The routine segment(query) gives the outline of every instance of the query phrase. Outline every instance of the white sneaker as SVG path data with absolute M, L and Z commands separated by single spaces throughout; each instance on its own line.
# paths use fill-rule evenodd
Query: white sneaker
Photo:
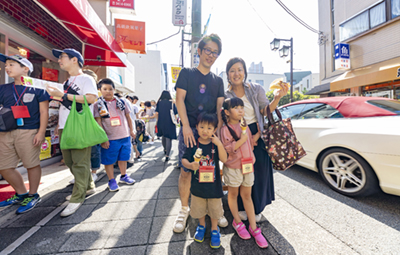
M 179 212 L 174 223 L 173 231 L 176 233 L 180 233 L 184 231 L 186 226 L 187 218 L 188 218 L 190 209 L 185 210 L 182 208 Z
M 83 203 L 69 203 L 67 207 L 61 212 L 60 216 L 62 217 L 66 217 L 71 215 L 77 211 L 82 204 Z
M 87 190 L 86 195 L 87 196 L 89 196 L 95 193 L 96 192 L 96 188 L 92 188 L 94 189 Z M 70 200 L 72 195 L 69 195 L 65 198 L 68 202 Z
M 69 181 L 70 184 L 74 184 L 75 183 L 75 179 L 73 179 Z
M 95 183 L 98 178 L 97 174 L 96 173 L 92 173 L 92 178 Z
M 247 215 L 245 211 L 239 211 L 238 214 L 239 212 L 239 216 L 242 221 L 246 221 L 248 219 Z
M 256 215 L 255 214 L 255 218 L 256 222 L 260 222 L 262 219 L 262 214 L 261 213 Z
M 153 145 L 155 143 L 153 142 L 149 142 L 150 145 Z
M 226 218 L 224 217 L 226 216 L 222 216 L 218 221 L 218 226 L 224 228 L 228 226 L 228 222 Z

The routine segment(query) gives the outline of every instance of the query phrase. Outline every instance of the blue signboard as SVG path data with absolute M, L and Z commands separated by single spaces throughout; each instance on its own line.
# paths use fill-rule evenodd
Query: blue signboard
M 350 55 L 349 44 L 339 43 L 335 45 L 335 59 L 339 59 L 340 58 L 345 59 L 349 59 L 350 57 Z

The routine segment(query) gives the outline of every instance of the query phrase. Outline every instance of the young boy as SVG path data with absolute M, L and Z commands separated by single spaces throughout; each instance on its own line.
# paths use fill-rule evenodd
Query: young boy
M 82 72 L 82 68 L 84 64 L 84 60 L 80 52 L 73 49 L 67 49 L 61 50 L 53 49 L 52 54 L 58 58 L 58 62 L 62 70 L 67 71 L 70 76 L 69 79 L 65 82 L 63 91 L 49 85 L 47 91 L 52 96 L 62 98 L 59 114 L 59 118 L 58 129 L 54 132 L 59 134 L 61 139 L 63 130 L 68 117 L 75 96 L 77 111 L 81 111 L 85 95 L 88 104 L 93 104 L 97 97 L 97 90 L 95 80 L 90 76 Z M 96 192 L 95 187 L 90 170 L 91 147 L 80 149 L 71 149 L 61 150 L 65 164 L 69 167 L 71 172 L 74 176 L 75 181 L 72 194 L 66 198 L 70 202 L 60 215 L 62 217 L 66 217 L 75 213 L 83 203 L 86 196 Z
M 203 241 L 206 228 L 205 221 L 205 215 L 208 214 L 211 219 L 211 239 L 210 246 L 213 248 L 220 248 L 220 235 L 218 225 L 218 221 L 223 215 L 222 201 L 223 193 L 219 165 L 219 161 L 225 163 L 227 159 L 227 154 L 222 143 L 215 134 L 218 124 L 218 119 L 216 114 L 211 114 L 204 112 L 198 116 L 196 127 L 199 137 L 195 147 L 188 147 L 182 159 L 182 163 L 185 168 L 193 171 L 191 181 L 191 186 L 190 190 L 192 195 L 190 215 L 194 218 L 198 218 L 199 221 L 194 238 L 198 243 Z M 203 172 L 205 169 L 212 172 Z
M 135 136 L 129 109 L 126 105 L 125 99 L 114 96 L 115 86 L 111 79 L 105 78 L 98 83 L 102 96 L 94 105 L 94 116 L 99 125 L 103 127 L 110 141 L 101 144 L 101 163 L 105 165 L 105 169 L 108 177 L 109 178 L 108 187 L 110 191 L 118 191 L 119 187 L 114 177 L 114 163 L 118 160 L 118 165 L 121 172 L 120 182 L 121 182 L 131 185 L 136 182 L 126 174 L 127 168 L 127 162 L 130 158 L 131 152 L 131 137 L 135 138 Z
M 6 56 L 0 53 L 0 61 L 5 62 L 5 69 L 8 76 L 14 79 L 14 82 L 0 86 L 0 104 L 5 108 L 14 108 L 15 112 L 15 106 L 25 112 L 25 117 L 17 121 L 18 125 L 18 129 L 7 131 L 0 131 L 0 173 L 9 184 L 13 187 L 16 192 L 14 196 L 4 201 L 0 202 L 0 207 L 4 207 L 15 204 L 22 204 L 15 213 L 19 214 L 27 212 L 33 209 L 41 200 L 37 192 L 40 183 L 41 175 L 40 159 L 39 158 L 41 146 L 45 139 L 45 134 L 49 116 L 48 111 L 50 98 L 46 91 L 39 89 L 24 87 L 21 83 L 21 76 L 28 76 L 33 70 L 33 64 L 28 60 L 18 55 L 12 56 Z M 29 194 L 26 188 L 21 174 L 16 169 L 20 158 L 28 172 L 29 186 Z M 19 117 L 15 113 L 13 117 Z

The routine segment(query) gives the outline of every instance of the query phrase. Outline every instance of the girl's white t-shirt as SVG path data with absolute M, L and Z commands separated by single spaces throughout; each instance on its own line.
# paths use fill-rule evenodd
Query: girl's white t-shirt
M 253 106 L 251 104 L 247 98 L 245 94 L 244 96 L 240 98 L 243 100 L 244 104 L 244 109 L 245 113 L 244 118 L 246 122 L 247 125 L 249 125 L 253 123 L 257 123 L 257 118 L 255 114 Z
M 95 80 L 90 76 L 86 74 L 81 74 L 77 76 L 70 76 L 69 80 L 71 87 L 69 88 L 75 91 L 80 95 L 84 95 L 89 94 L 95 95 L 97 99 L 98 94 Z M 70 112 L 70 110 L 65 107 L 66 106 L 61 105 L 59 111 L 59 129 L 63 129 L 65 125 L 67 119 Z

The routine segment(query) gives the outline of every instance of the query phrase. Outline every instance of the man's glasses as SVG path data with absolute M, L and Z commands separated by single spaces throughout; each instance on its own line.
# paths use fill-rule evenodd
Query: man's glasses
M 208 55 L 212 54 L 213 57 L 218 58 L 219 57 L 219 53 L 217 52 L 212 52 L 211 49 L 207 48 L 203 48 L 203 51 Z

